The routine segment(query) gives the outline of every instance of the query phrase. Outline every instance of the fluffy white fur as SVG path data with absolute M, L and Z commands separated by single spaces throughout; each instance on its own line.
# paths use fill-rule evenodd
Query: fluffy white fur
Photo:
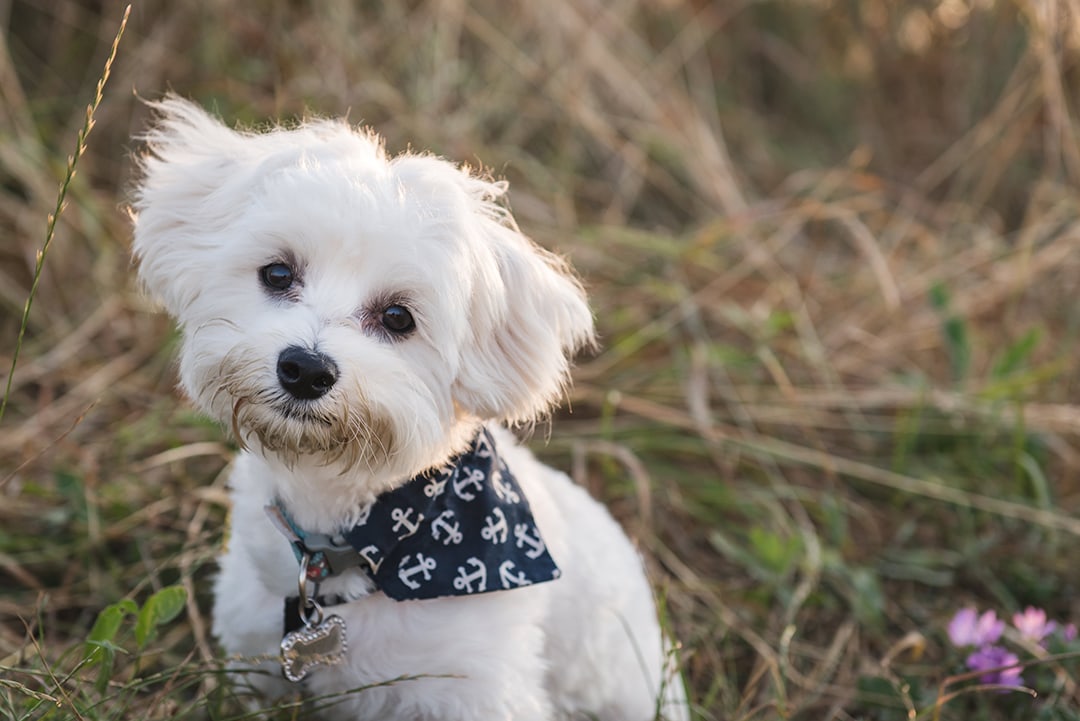
M 573 352 L 593 342 L 592 319 L 582 289 L 562 262 L 524 237 L 497 201 L 506 188 L 429 154 L 386 155 L 376 135 L 325 119 L 259 134 L 232 131 L 188 101 L 170 97 L 153 105 L 158 119 L 148 132 L 133 204 L 134 244 L 141 280 L 176 320 L 182 333 L 180 375 L 183 388 L 201 410 L 231 427 L 244 448 L 232 472 L 232 530 L 216 585 L 214 633 L 234 657 L 275 655 L 282 637 L 282 599 L 296 593 L 297 564 L 287 543 L 268 521 L 262 507 L 276 496 L 305 530 L 330 534 L 348 525 L 377 495 L 462 451 L 481 424 L 530 422 L 545 413 L 563 390 Z M 606 719 L 622 721 L 687 717 L 681 682 L 671 676 L 649 586 L 633 546 L 607 512 L 563 474 L 542 465 L 506 431 L 494 429 L 501 453 L 524 490 L 563 578 L 531 587 L 470 597 L 398 602 L 385 598 L 357 569 L 326 582 L 321 590 L 353 599 L 331 609 L 348 623 L 348 663 L 312 671 L 301 690 L 315 696 L 411 677 L 344 696 L 327 714 L 340 719 Z M 289 345 L 315 349 L 332 359 L 340 375 L 326 396 L 300 402 L 283 391 L 275 369 L 279 355 Z M 273 295 L 260 281 L 259 268 L 281 261 L 296 269 L 297 282 L 288 294 Z M 387 303 L 405 305 L 415 318 L 416 331 L 398 338 L 378 324 Z M 297 691 L 270 661 L 251 682 L 271 696 Z

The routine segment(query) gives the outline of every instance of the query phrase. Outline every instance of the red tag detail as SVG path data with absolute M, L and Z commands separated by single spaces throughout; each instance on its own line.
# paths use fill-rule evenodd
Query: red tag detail
M 320 553 L 310 562 L 306 570 L 306 575 L 308 579 L 315 581 L 320 580 L 328 575 L 329 573 L 325 557 Z

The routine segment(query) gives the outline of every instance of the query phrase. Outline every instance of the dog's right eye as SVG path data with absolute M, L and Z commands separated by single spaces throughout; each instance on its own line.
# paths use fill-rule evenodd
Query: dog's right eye
M 259 269 L 259 277 L 264 286 L 274 291 L 284 291 L 290 288 L 295 280 L 295 274 L 292 268 L 286 264 L 278 262 L 269 264 Z

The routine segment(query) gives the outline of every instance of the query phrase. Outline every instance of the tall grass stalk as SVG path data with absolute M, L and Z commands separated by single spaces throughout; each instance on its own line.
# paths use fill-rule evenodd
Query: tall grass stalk
M 125 30 L 131 9 L 130 3 L 125 8 L 118 30 L 115 36 L 96 87 L 94 98 L 87 107 L 84 124 L 78 133 L 75 152 L 68 159 L 65 175 L 60 184 L 55 208 L 49 215 L 44 243 L 36 255 L 35 267 L 30 288 L 23 309 L 19 330 L 13 352 L 3 397 L 0 401 L 0 421 L 2 421 L 10 396 L 16 367 L 26 331 L 33 302 L 43 270 L 45 260 L 54 238 L 57 222 L 66 205 L 66 197 L 68 189 L 75 176 L 79 158 L 85 153 L 87 146 L 87 139 L 95 124 L 94 116 L 103 98 L 103 91 L 110 74 L 117 52 L 119 44 Z

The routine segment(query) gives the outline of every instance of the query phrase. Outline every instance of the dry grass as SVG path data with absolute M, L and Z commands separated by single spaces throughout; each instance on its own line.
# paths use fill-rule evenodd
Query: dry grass
M 541 242 L 569 254 L 591 289 L 605 348 L 579 364 L 571 405 L 536 450 L 601 495 L 647 548 L 702 719 L 1080 719 L 1074 657 L 1051 658 L 1024 671 L 1039 697 L 976 690 L 956 696 L 959 660 L 941 633 L 948 616 L 965 602 L 1009 612 L 1034 603 L 1060 619 L 1080 619 L 1073 549 L 1080 534 L 1080 396 L 1077 342 L 1080 329 L 1080 154 L 1077 113 L 1080 4 L 1072 0 L 982 0 L 737 3 L 563 0 L 555 4 L 442 1 L 399 3 L 141 3 L 135 7 L 42 272 L 34 270 L 65 167 L 123 12 L 122 2 L 0 2 L 0 294 L 0 369 L 10 366 L 24 306 L 35 282 L 37 290 L 0 428 L 0 715 L 15 718 L 239 718 L 207 633 L 207 584 L 223 525 L 222 473 L 230 454 L 221 430 L 195 416 L 173 392 L 172 331 L 133 288 L 123 201 L 133 134 L 147 114 L 130 91 L 152 99 L 170 87 L 248 125 L 315 112 L 371 123 L 397 151 L 411 145 L 490 166 L 508 178 L 518 221 Z M 143 645 L 122 625 L 114 666 L 91 665 L 83 645 L 103 607 L 177 585 L 188 589 L 186 612 Z

